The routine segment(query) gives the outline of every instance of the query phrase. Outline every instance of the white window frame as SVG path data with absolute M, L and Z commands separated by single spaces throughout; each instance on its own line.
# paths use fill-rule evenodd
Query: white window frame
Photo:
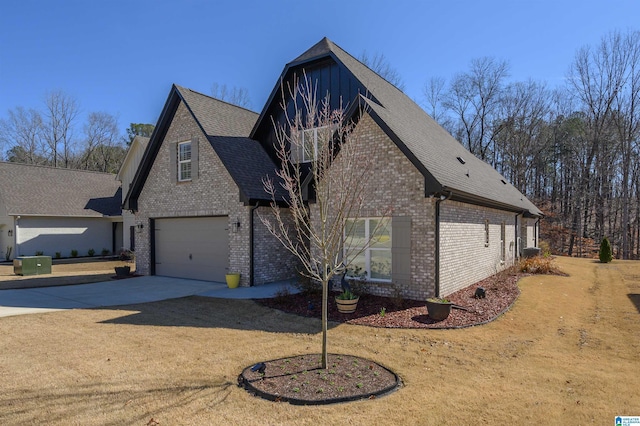
M 356 219 L 348 218 L 347 220 L 365 220 L 365 241 L 369 242 L 369 246 L 362 253 L 365 257 L 365 261 L 366 281 L 388 283 L 392 282 L 393 272 L 393 263 L 391 263 L 391 270 L 388 279 L 378 278 L 371 278 L 371 252 L 380 251 L 390 252 L 389 258 L 392 259 L 392 246 L 388 247 L 374 247 L 371 238 L 371 220 L 387 221 L 388 225 L 390 242 L 392 241 L 392 222 L 391 218 L 385 217 L 364 217 Z M 343 255 L 347 258 L 347 248 L 345 245 Z M 344 235 L 344 239 L 346 240 L 347 235 Z M 346 233 L 346 226 L 345 231 Z
M 309 163 L 317 160 L 318 156 L 318 131 L 325 129 L 330 129 L 331 132 L 335 131 L 336 126 L 321 126 L 313 128 L 305 129 L 300 131 L 300 140 L 301 152 L 297 162 L 302 163 Z M 313 158 L 310 158 L 311 148 L 312 148 L 313 152 Z M 308 146 L 312 144 L 313 147 Z
M 192 141 L 186 141 L 178 143 L 177 152 L 177 171 L 178 181 L 181 182 L 192 181 Z M 188 146 L 188 158 L 182 159 L 182 152 L 181 148 L 184 146 Z M 183 176 L 183 165 L 189 164 L 188 173 L 188 177 Z M 185 168 L 185 175 L 187 170 Z

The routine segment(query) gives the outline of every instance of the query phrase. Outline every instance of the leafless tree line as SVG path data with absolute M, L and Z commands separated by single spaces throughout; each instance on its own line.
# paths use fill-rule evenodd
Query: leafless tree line
M 91 112 L 81 128 L 79 123 L 80 109 L 76 99 L 61 91 L 54 91 L 46 94 L 42 109 L 25 108 L 20 106 L 8 111 L 6 118 L 0 120 L 0 146 L 3 150 L 0 154 L 3 160 L 28 164 L 116 173 L 126 153 L 126 143 L 118 128 L 118 121 L 113 115 L 103 112 Z
M 456 75 L 449 81 L 436 77 L 431 78 L 424 86 L 425 109 L 475 155 L 491 164 L 544 210 L 547 216 L 543 222 L 543 236 L 555 252 L 573 255 L 589 255 L 595 244 L 606 236 L 612 241 L 616 256 L 625 259 L 640 258 L 640 31 L 608 33 L 597 46 L 585 46 L 576 52 L 563 86 L 551 89 L 546 84 L 531 80 L 523 82 L 509 82 L 508 63 L 491 58 L 480 58 L 472 61 L 469 70 Z

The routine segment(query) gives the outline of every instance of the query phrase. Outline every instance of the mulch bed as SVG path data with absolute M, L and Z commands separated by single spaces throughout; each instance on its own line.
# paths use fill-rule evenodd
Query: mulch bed
M 329 294 L 328 315 L 330 321 L 359 325 L 389 328 L 420 328 L 439 329 L 468 327 L 486 323 L 493 320 L 509 309 L 520 294 L 517 282 L 524 274 L 509 272 L 502 272 L 447 296 L 450 301 L 457 305 L 467 308 L 469 311 L 453 308 L 448 318 L 439 322 L 429 318 L 424 301 L 420 301 L 376 296 L 367 294 L 361 296 L 355 314 L 343 314 L 338 312 L 334 298 L 338 293 Z M 271 308 L 306 317 L 321 318 L 321 294 L 298 293 L 268 299 L 262 299 L 257 302 Z M 486 298 L 475 298 L 475 289 L 482 286 L 486 292 Z
M 327 354 L 327 369 L 321 369 L 321 354 L 308 354 L 262 362 L 244 369 L 238 378 L 238 384 L 256 396 L 276 402 L 287 402 L 298 405 L 308 405 L 329 404 L 367 398 L 370 399 L 387 394 L 397 389 L 401 384 L 397 375 L 386 368 L 372 361 L 349 355 Z

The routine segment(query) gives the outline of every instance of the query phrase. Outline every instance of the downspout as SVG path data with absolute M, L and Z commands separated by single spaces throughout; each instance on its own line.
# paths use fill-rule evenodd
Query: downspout
M 249 249 L 250 271 L 250 281 L 249 285 L 254 287 L 254 268 L 255 270 L 254 261 L 254 214 L 255 210 L 259 207 L 259 202 L 256 202 L 256 205 L 251 207 L 250 212 L 250 221 L 249 228 L 250 236 L 249 234 L 250 242 L 249 240 L 250 245 Z
M 535 224 L 534 233 L 535 239 L 534 244 L 535 242 L 535 247 L 539 247 L 539 226 L 541 218 L 538 218 Z
M 440 194 L 439 198 L 436 200 L 435 217 L 435 254 L 435 297 L 440 297 L 440 203 L 444 201 L 448 200 L 452 197 L 453 193 L 452 191 L 449 191 L 447 196 Z

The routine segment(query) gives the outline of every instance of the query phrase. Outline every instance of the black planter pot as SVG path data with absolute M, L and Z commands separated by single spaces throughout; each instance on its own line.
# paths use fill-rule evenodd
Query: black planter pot
M 123 266 L 119 267 L 115 267 L 116 276 L 123 277 L 121 276 L 126 276 L 130 275 L 130 266 Z
M 453 303 L 449 302 L 442 302 L 431 300 L 427 300 L 426 305 L 429 317 L 436 321 L 441 321 L 446 319 L 450 314 Z

